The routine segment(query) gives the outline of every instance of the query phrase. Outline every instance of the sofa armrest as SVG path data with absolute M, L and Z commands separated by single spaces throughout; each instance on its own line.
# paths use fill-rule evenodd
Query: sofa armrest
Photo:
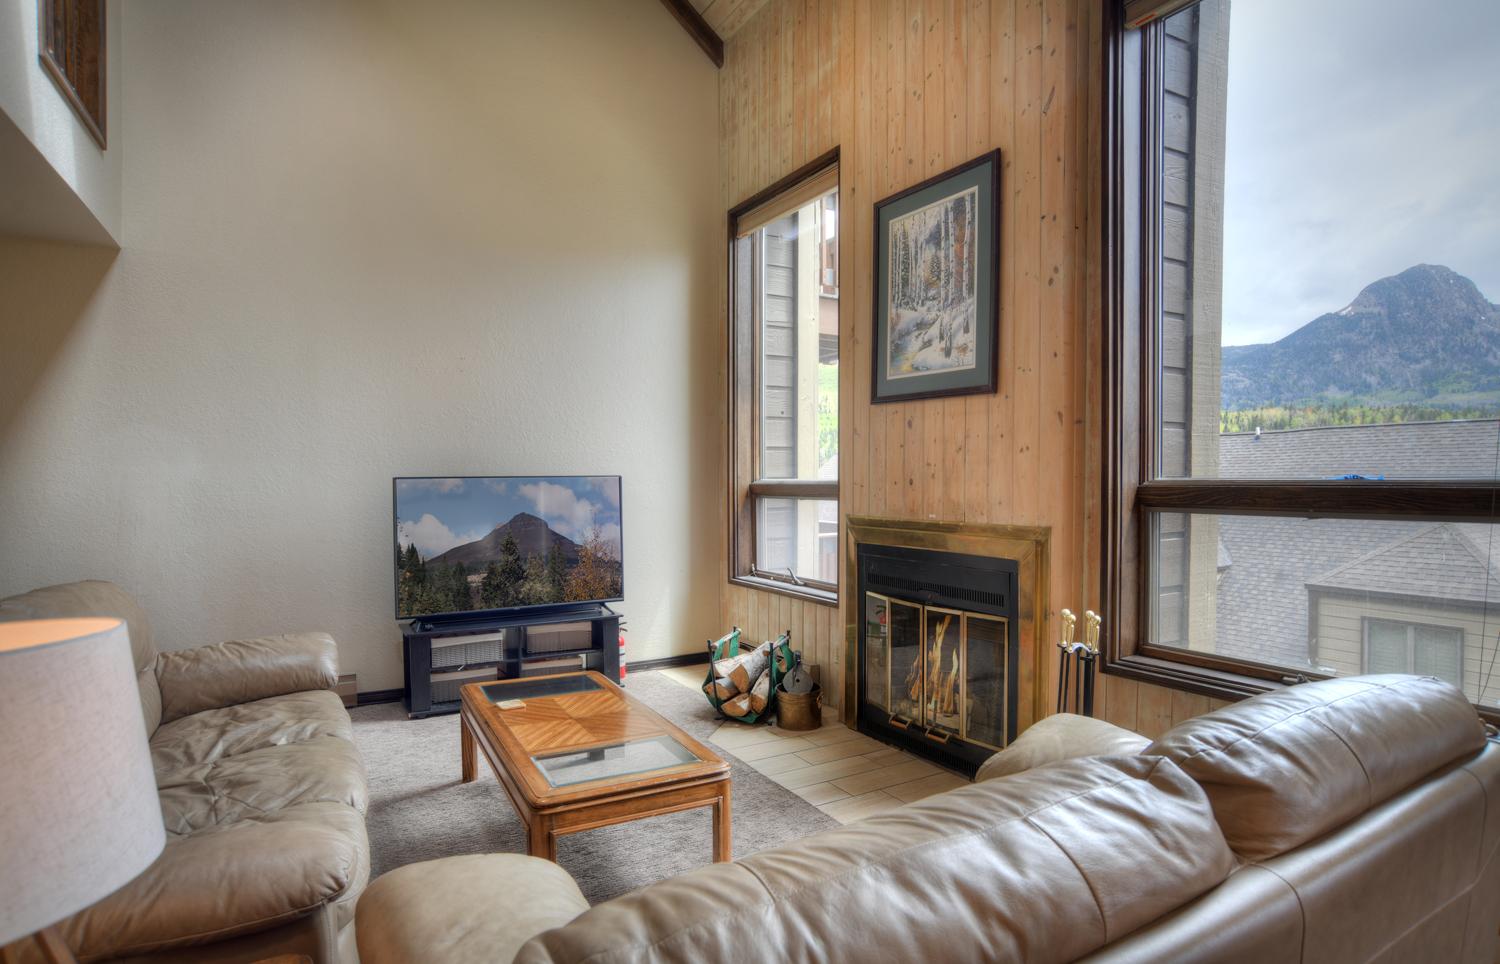
M 429 961 L 463 961 L 510 962 L 523 945 L 540 933 L 563 926 L 590 907 L 569 874 L 554 862 L 516 854 L 482 854 L 442 858 L 403 866 L 376 878 L 361 896 L 356 909 L 355 933 L 361 964 L 414 964 Z
M 301 633 L 236 640 L 184 650 L 159 653 L 155 669 L 162 696 L 162 722 L 168 722 L 194 713 L 300 691 L 331 689 L 338 683 L 337 647 L 333 639 L 325 633 Z
M 1009 775 L 1054 762 L 1088 756 L 1137 754 L 1150 744 L 1150 740 L 1131 731 L 1098 719 L 1069 713 L 1059 713 L 1044 718 L 1031 726 L 1011 745 L 989 758 L 980 768 L 975 778 L 975 782 Z

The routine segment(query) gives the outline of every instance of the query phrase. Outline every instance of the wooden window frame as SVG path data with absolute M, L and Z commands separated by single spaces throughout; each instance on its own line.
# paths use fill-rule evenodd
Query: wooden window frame
M 1100 596 L 1107 618 L 1103 635 L 1104 673 L 1223 700 L 1236 700 L 1322 676 L 1149 642 L 1151 521 L 1153 514 L 1172 513 L 1495 523 L 1500 502 L 1500 480 L 1416 481 L 1350 481 L 1159 479 L 1157 395 L 1159 372 L 1154 322 L 1159 313 L 1160 260 L 1157 150 L 1161 118 L 1159 90 L 1162 59 L 1159 22 L 1127 35 L 1122 0 L 1107 3 L 1104 72 L 1103 268 L 1102 479 Z M 1500 709 L 1476 707 L 1486 721 L 1500 725 Z M 1127 114 L 1141 118 L 1138 126 L 1127 123 Z
M 770 573 L 756 568 L 756 501 L 764 497 L 839 501 L 838 480 L 760 479 L 755 477 L 760 452 L 759 343 L 760 318 L 757 313 L 750 325 L 741 325 L 736 310 L 736 294 L 742 284 L 750 285 L 747 296 L 753 306 L 760 303 L 753 264 L 759 257 L 759 241 L 753 242 L 749 277 L 744 279 L 735 254 L 743 218 L 774 199 L 838 166 L 840 150 L 836 147 L 732 208 L 728 213 L 728 302 L 726 308 L 728 356 L 727 398 L 728 426 L 728 515 L 729 581 L 734 584 L 783 594 L 830 606 L 838 605 L 838 585 L 799 577 L 795 580 L 784 573 Z

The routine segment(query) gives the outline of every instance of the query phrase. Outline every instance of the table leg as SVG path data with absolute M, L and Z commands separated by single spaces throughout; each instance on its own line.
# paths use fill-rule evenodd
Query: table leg
M 461 778 L 464 783 L 473 782 L 476 778 L 476 750 L 475 739 L 467 721 L 461 713 L 460 718 L 461 750 Z
M 556 862 L 556 835 L 553 831 L 551 819 L 540 814 L 533 814 L 531 822 L 527 824 L 528 838 L 528 855 L 538 857 Z
M 722 782 L 718 798 L 713 807 L 714 841 L 714 854 L 713 858 L 715 862 L 727 862 L 733 859 L 731 832 L 731 786 L 728 780 Z

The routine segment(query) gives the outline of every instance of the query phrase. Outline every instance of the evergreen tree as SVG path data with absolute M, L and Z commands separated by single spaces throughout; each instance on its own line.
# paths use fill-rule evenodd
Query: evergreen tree
M 541 554 L 537 553 L 528 557 L 525 564 L 525 573 L 521 593 L 523 605 L 539 605 L 555 602 L 556 598 L 550 596 L 546 566 Z
M 501 550 L 500 573 L 505 592 L 503 606 L 512 606 L 521 604 L 521 594 L 526 575 L 524 563 L 513 535 L 507 534 Z
M 548 601 L 554 603 L 563 601 L 566 578 L 566 562 L 560 547 L 555 545 L 550 548 L 547 559 L 547 583 Z
M 486 609 L 495 609 L 506 606 L 502 572 L 498 562 L 493 561 L 488 564 L 480 589 L 480 598 L 481 606 Z
M 450 607 L 452 611 L 466 611 L 474 608 L 468 580 L 467 570 L 464 563 L 460 562 L 449 568 L 449 585 Z
M 404 551 L 397 551 L 400 562 L 398 588 L 398 614 L 402 616 L 422 615 L 435 611 L 431 605 L 433 600 L 428 583 L 428 576 L 425 563 L 414 544 L 409 544 Z

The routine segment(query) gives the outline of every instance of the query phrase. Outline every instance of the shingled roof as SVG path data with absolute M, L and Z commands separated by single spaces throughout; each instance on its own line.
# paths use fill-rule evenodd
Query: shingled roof
M 1279 517 L 1224 516 L 1219 519 L 1219 538 L 1232 563 L 1221 571 L 1217 594 L 1217 652 L 1234 657 L 1292 667 L 1311 667 L 1308 631 L 1308 584 L 1325 574 L 1433 526 L 1426 522 L 1357 521 Z
M 1500 601 L 1500 586 L 1492 570 L 1489 525 L 1460 524 L 1431 524 L 1408 536 L 1383 545 L 1336 569 L 1309 581 L 1307 588 L 1351 592 L 1366 592 L 1482 605 L 1492 601 Z
M 1219 477 L 1226 479 L 1315 479 L 1336 478 L 1354 474 L 1391 479 L 1495 478 L 1500 471 L 1500 419 L 1485 419 L 1328 427 L 1265 432 L 1258 438 L 1252 433 L 1224 434 L 1219 438 Z
M 1284 517 L 1223 516 L 1219 519 L 1218 651 L 1226 655 L 1291 667 L 1309 666 L 1308 589 L 1352 593 L 1370 592 L 1469 603 L 1500 602 L 1500 584 L 1493 566 L 1490 525 L 1371 520 L 1312 520 Z M 1390 479 L 1431 478 L 1495 478 L 1500 451 L 1500 419 L 1320 428 L 1220 436 L 1220 477 L 1246 479 L 1335 478 L 1353 474 Z

